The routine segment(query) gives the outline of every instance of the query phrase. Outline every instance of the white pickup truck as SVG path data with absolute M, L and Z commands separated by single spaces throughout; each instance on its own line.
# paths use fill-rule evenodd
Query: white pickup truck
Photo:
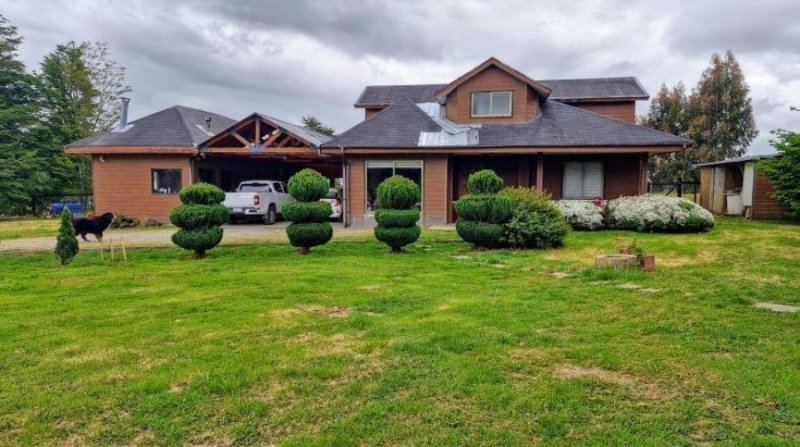
M 230 210 L 230 221 L 233 225 L 243 218 L 260 217 L 263 223 L 270 225 L 275 223 L 279 214 L 282 214 L 282 206 L 286 203 L 292 202 L 293 198 L 288 193 L 286 183 L 273 180 L 248 180 L 240 183 L 235 192 L 227 193 L 223 205 Z

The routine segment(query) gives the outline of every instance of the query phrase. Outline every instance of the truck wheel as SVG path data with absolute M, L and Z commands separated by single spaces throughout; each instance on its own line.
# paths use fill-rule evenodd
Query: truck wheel
M 231 215 L 229 218 L 229 222 L 231 225 L 235 225 L 239 222 L 239 218 L 236 216 Z
M 276 210 L 274 206 L 270 206 L 268 209 L 267 213 L 263 218 L 263 220 L 264 224 L 268 225 L 272 225 L 276 222 L 277 218 L 277 214 Z

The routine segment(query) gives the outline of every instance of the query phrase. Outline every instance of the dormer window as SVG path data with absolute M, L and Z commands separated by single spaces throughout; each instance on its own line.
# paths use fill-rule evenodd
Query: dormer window
M 512 114 L 512 91 L 492 91 L 490 92 L 473 92 L 471 95 L 471 117 L 475 118 L 480 117 L 510 117 Z

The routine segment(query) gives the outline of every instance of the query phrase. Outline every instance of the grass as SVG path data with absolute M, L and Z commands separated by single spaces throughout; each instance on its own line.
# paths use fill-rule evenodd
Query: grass
M 800 314 L 776 313 L 752 307 L 758 301 L 800 305 L 800 231 L 793 225 L 720 219 L 718 227 L 706 234 L 657 235 L 622 232 L 571 233 L 565 249 L 549 251 L 474 251 L 447 232 L 429 232 L 404 255 L 389 255 L 386 248 L 366 237 L 336 240 L 303 258 L 283 243 L 217 248 L 199 262 L 177 249 L 130 250 L 128 264 L 101 262 L 97 253 L 82 253 L 70 267 L 58 268 L 52 255 L 0 255 L 0 445 L 537 445 L 796 445 L 800 440 Z M 597 271 L 591 267 L 594 255 L 613 251 L 635 239 L 658 259 L 657 273 Z
M 0 220 L 0 241 L 5 240 L 20 239 L 24 238 L 56 236 L 61 221 L 57 216 L 52 218 L 36 218 L 14 219 Z M 137 231 L 172 228 L 171 224 L 162 226 L 141 226 L 129 229 L 119 229 L 114 231 Z
M 0 220 L 0 241 L 32 237 L 38 237 L 53 236 L 57 233 L 60 220 L 57 218 L 33 218 L 29 219 L 16 219 Z

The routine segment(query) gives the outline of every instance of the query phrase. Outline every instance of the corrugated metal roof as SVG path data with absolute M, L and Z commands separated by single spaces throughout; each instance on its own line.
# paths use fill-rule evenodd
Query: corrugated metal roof
M 697 167 L 705 167 L 718 166 L 732 164 L 742 163 L 750 161 L 754 161 L 762 159 L 778 157 L 782 155 L 781 153 L 772 153 L 768 154 L 760 154 L 740 157 L 736 158 L 713 162 L 704 163 L 695 165 Z

